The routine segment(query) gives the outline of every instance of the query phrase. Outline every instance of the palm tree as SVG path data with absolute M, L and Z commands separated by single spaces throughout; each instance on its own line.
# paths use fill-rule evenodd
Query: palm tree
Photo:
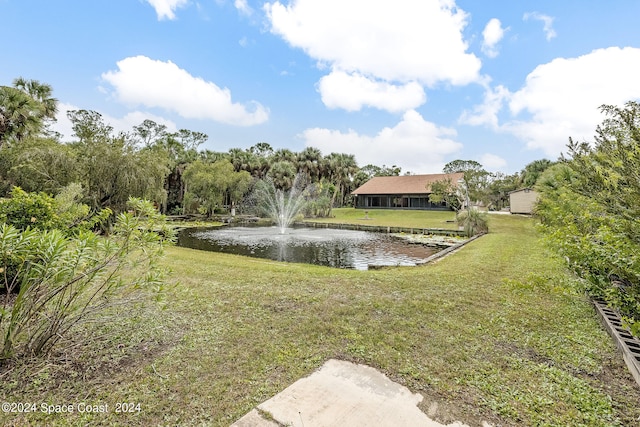
M 554 164 L 551 160 L 545 159 L 540 159 L 531 162 L 525 166 L 521 173 L 521 184 L 527 187 L 533 187 L 536 183 L 541 174 L 548 168 Z
M 323 157 L 321 152 L 319 149 L 312 147 L 307 147 L 297 155 L 297 165 L 298 171 L 306 176 L 308 182 L 313 183 L 318 182 L 320 179 L 323 163 Z
M 24 92 L 18 89 L 6 86 L 0 86 L 0 148 L 12 140 L 21 141 L 27 134 L 36 133 L 42 128 L 42 117 L 40 113 L 41 106 L 32 98 Z
M 289 162 L 295 165 L 297 161 L 297 157 L 295 153 L 288 149 L 278 149 L 268 158 L 272 164 L 276 162 L 285 161 Z
M 296 170 L 294 164 L 288 161 L 276 161 L 278 162 L 272 163 L 267 175 L 272 181 L 275 187 L 284 191 L 290 190 L 295 180 L 296 174 Z
M 40 104 L 40 114 L 43 119 L 55 120 L 58 100 L 52 97 L 52 88 L 50 85 L 42 83 L 36 80 L 27 80 L 21 77 L 14 79 L 13 86 L 16 88 L 28 94 L 33 99 Z
M 332 199 L 332 206 L 334 206 L 338 195 L 340 196 L 339 203 L 340 207 L 344 204 L 345 194 L 351 186 L 353 177 L 358 170 L 358 167 L 354 155 L 341 153 L 332 153 L 326 158 L 330 181 L 335 185 L 335 190 Z

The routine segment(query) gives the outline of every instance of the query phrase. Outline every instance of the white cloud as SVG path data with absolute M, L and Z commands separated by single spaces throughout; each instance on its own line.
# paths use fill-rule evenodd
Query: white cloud
M 125 104 L 134 106 L 143 105 L 149 108 L 160 108 L 177 113 L 184 118 L 210 120 L 234 125 L 247 126 L 263 123 L 268 120 L 269 110 L 253 100 L 249 107 L 232 101 L 229 89 L 219 87 L 215 84 L 193 76 L 170 61 L 165 62 L 142 56 L 126 58 L 117 62 L 118 70 L 103 73 L 102 78 L 114 87 L 113 95 L 119 101 Z
M 444 157 L 457 152 L 462 149 L 462 144 L 454 140 L 456 132 L 452 129 L 438 127 L 433 123 L 427 121 L 417 112 L 412 110 L 406 112 L 400 122 L 392 128 L 385 127 L 374 136 L 362 135 L 352 130 L 345 133 L 337 130 L 314 128 L 305 130 L 301 136 L 305 141 L 306 146 L 318 147 L 323 153 L 339 152 L 354 154 L 359 165 L 374 164 L 396 164 L 407 170 L 417 173 L 436 173 L 441 171 L 444 164 Z
M 492 172 L 501 171 L 507 164 L 505 159 L 497 155 L 489 153 L 484 153 L 480 158 L 480 162 L 485 170 Z
M 513 134 L 526 143 L 528 148 L 542 150 L 547 156 L 554 157 L 565 151 L 568 138 L 592 141 L 596 127 L 604 119 L 598 108 L 603 104 L 622 105 L 627 101 L 640 99 L 640 81 L 637 77 L 637 71 L 640 67 L 640 48 L 627 48 L 611 47 L 606 49 L 600 49 L 576 58 L 557 58 L 550 62 L 536 67 L 527 77 L 524 86 L 513 94 L 501 87 L 487 91 L 484 104 L 475 107 L 473 113 L 464 113 L 460 120 L 470 124 L 489 124 L 501 131 Z M 498 114 L 505 102 L 511 115 L 503 124 L 498 124 Z
M 477 126 L 480 125 L 487 125 L 496 130 L 499 126 L 499 122 L 498 115 L 504 104 L 505 100 L 509 99 L 511 95 L 507 88 L 500 85 L 492 89 L 488 86 L 485 92 L 483 104 L 477 105 L 473 107 L 473 111 L 469 111 L 465 110 L 462 114 L 459 120 L 459 123 Z
M 139 125 L 148 119 L 166 126 L 168 132 L 175 132 L 179 129 L 173 121 L 164 118 L 147 112 L 136 111 L 127 113 L 123 118 L 117 118 L 97 111 L 102 115 L 104 123 L 113 127 L 115 133 L 124 132 L 131 132 L 134 126 Z M 69 103 L 58 103 L 58 112 L 56 115 L 57 122 L 51 126 L 53 130 L 63 135 L 63 141 L 68 141 L 72 139 L 73 131 L 71 122 L 67 116 L 67 111 L 78 110 L 83 109 Z
M 321 94 L 323 103 L 329 108 L 340 108 L 350 111 L 358 111 L 365 105 L 392 112 L 403 112 L 418 107 L 426 101 L 426 96 L 421 85 L 415 82 L 410 82 L 403 85 L 393 85 L 386 82 L 373 80 L 357 73 L 349 74 L 342 71 L 334 71 L 320 79 L 318 90 Z
M 456 6 L 452 0 L 409 0 L 385 1 L 353 0 L 347 2 L 340 0 L 298 0 L 285 5 L 279 1 L 265 4 L 264 8 L 271 25 L 271 32 L 280 36 L 292 46 L 301 49 L 310 57 L 317 60 L 320 68 L 328 67 L 334 72 L 365 76 L 371 81 L 382 82 L 392 85 L 417 83 L 427 86 L 433 86 L 440 83 L 463 85 L 480 81 L 481 60 L 467 50 L 468 46 L 463 37 L 463 31 L 467 24 L 467 14 Z M 351 93 L 344 94 L 339 101 L 334 98 L 340 94 L 331 93 L 326 95 L 336 105 L 350 105 L 349 98 Z M 369 85 L 374 93 L 380 94 L 380 85 Z
M 253 9 L 248 5 L 247 0 L 234 0 L 234 5 L 239 12 L 243 14 L 248 16 L 252 14 L 253 13 Z
M 504 36 L 506 30 L 502 28 L 500 20 L 493 18 L 487 24 L 484 29 L 482 34 L 483 36 L 482 52 L 486 55 L 491 58 L 495 58 L 498 54 L 497 44 L 501 41 Z
M 188 4 L 188 0 L 145 0 L 155 9 L 157 16 L 158 20 L 168 19 L 172 20 L 176 19 L 175 11 L 179 8 L 184 6 Z
M 530 19 L 538 20 L 543 23 L 543 30 L 545 34 L 546 40 L 549 41 L 553 38 L 557 36 L 556 31 L 552 28 L 554 18 L 537 12 L 529 12 L 524 14 L 523 19 L 526 21 Z

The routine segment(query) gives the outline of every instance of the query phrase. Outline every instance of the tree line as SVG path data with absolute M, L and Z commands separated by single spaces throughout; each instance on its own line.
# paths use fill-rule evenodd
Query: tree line
M 18 78 L 9 86 L 0 86 L 0 197 L 6 197 L 14 186 L 29 192 L 43 192 L 55 195 L 74 182 L 80 184 L 83 192 L 82 201 L 95 211 L 106 208 L 118 213 L 123 210 L 130 195 L 153 201 L 163 214 L 201 213 L 208 216 L 236 206 L 242 212 L 244 199 L 257 180 L 268 178 L 279 188 L 288 190 L 299 173 L 310 184 L 315 184 L 315 214 L 328 213 L 332 207 L 348 206 L 352 204 L 351 192 L 374 176 L 401 175 L 401 167 L 370 165 L 359 167 L 353 155 L 342 153 L 323 155 L 318 148 L 308 147 L 298 152 L 284 148 L 275 150 L 269 143 L 260 142 L 247 149 L 233 148 L 224 153 L 199 148 L 209 139 L 205 133 L 183 129 L 173 133 L 166 126 L 147 119 L 127 132 L 116 132 L 98 112 L 87 110 L 68 111 L 67 115 L 72 125 L 73 134 L 70 141 L 62 141 L 62 136 L 51 130 L 58 104 L 49 85 L 33 80 Z M 530 163 L 518 174 L 487 173 L 478 162 L 456 160 L 445 167 L 445 171 L 453 170 L 452 165 L 470 165 L 468 187 L 472 192 L 472 198 L 493 209 L 508 207 L 508 193 L 523 186 L 533 186 L 540 173 L 553 162 L 544 159 Z

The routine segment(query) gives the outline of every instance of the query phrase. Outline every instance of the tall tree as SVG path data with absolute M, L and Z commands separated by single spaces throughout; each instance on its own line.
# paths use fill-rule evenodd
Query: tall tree
M 50 85 L 34 80 L 28 80 L 21 77 L 15 79 L 13 83 L 14 87 L 21 90 L 26 93 L 40 105 L 39 113 L 43 119 L 55 121 L 55 117 L 58 110 L 57 109 L 58 100 L 52 97 L 53 90 Z
M 161 151 L 149 149 L 138 149 L 134 141 L 127 139 L 126 134 L 112 135 L 113 128 L 105 123 L 99 113 L 92 111 L 81 110 L 67 112 L 72 124 L 72 128 L 78 140 L 70 145 L 76 154 L 81 182 L 88 194 L 88 203 L 94 209 L 109 207 L 117 213 L 125 209 L 128 197 L 138 197 L 151 200 L 161 206 L 165 199 L 164 180 L 169 171 L 167 154 Z
M 335 190 L 332 199 L 332 206 L 338 205 L 341 206 L 345 203 L 345 197 L 353 183 L 353 179 L 358 169 L 354 155 L 341 153 L 331 153 L 326 157 L 329 179 L 335 186 Z
M 297 170 L 304 175 L 309 183 L 314 183 L 319 181 L 323 170 L 323 157 L 321 152 L 319 149 L 312 147 L 307 147 L 297 155 Z
M 464 192 L 468 192 L 468 196 L 471 202 L 476 201 L 487 202 L 487 191 L 489 183 L 489 174 L 478 161 L 470 160 L 458 160 L 460 159 L 449 162 L 443 167 L 443 172 L 448 174 L 455 173 L 463 173 L 462 184 Z
M 527 187 L 534 187 L 537 181 L 544 171 L 555 163 L 550 160 L 546 159 L 540 159 L 531 162 L 525 166 L 520 175 L 521 179 L 521 185 Z
M 51 86 L 39 82 L 35 80 L 29 80 L 18 78 L 13 81 L 13 87 L 0 86 L 0 148 L 12 141 L 20 141 L 30 135 L 36 136 L 44 130 L 48 122 L 54 121 L 57 108 L 57 100 L 51 96 L 52 92 Z
M 274 186 L 278 189 L 285 191 L 290 190 L 294 182 L 296 175 L 296 169 L 294 163 L 286 160 L 280 160 L 272 163 L 267 175 L 273 182 Z
M 252 181 L 251 177 L 247 171 L 236 172 L 230 161 L 225 159 L 212 163 L 206 163 L 201 160 L 197 160 L 189 165 L 184 172 L 184 178 L 187 185 L 187 193 L 185 197 L 185 212 L 201 211 L 210 217 L 218 208 L 224 207 L 227 197 L 232 207 L 239 201 L 249 188 Z

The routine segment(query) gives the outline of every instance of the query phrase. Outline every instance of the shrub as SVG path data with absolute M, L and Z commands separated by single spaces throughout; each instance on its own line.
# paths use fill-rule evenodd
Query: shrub
M 476 209 L 471 209 L 459 212 L 456 218 L 458 225 L 464 227 L 465 234 L 469 237 L 479 234 L 486 233 L 489 231 L 487 214 Z
M 70 235 L 80 230 L 89 230 L 106 220 L 113 213 L 108 209 L 104 209 L 96 213 L 92 213 L 87 205 L 78 202 L 82 196 L 82 188 L 80 184 L 72 183 L 62 189 L 59 194 L 53 197 L 45 193 L 29 193 L 15 186 L 10 193 L 10 198 L 0 199 L 0 223 L 5 223 L 22 230 L 29 228 L 43 230 L 58 229 Z
M 637 174 L 640 169 L 640 103 L 630 102 L 623 108 L 611 106 L 600 107 L 607 117 L 597 129 L 594 143 L 577 143 L 570 139 L 569 148 L 570 158 L 544 172 L 536 187 L 542 194 L 535 213 L 541 220 L 541 227 L 550 243 L 568 262 L 570 267 L 588 281 L 590 295 L 605 299 L 613 308 L 618 310 L 633 333 L 640 337 L 640 221 L 640 181 Z
M 158 214 L 151 202 L 130 198 L 128 212 L 117 215 L 112 234 L 107 238 L 82 229 L 73 238 L 59 230 L 19 229 L 10 224 L 0 224 L 0 272 L 6 273 L 9 268 L 15 269 L 12 275 L 0 274 L 0 286 L 9 291 L 19 286 L 19 292 L 14 297 L 7 292 L 0 303 L 0 360 L 22 355 L 46 355 L 58 342 L 72 339 L 69 332 L 79 323 L 93 319 L 105 309 L 116 304 L 120 305 L 134 300 L 143 291 L 155 286 L 159 290 L 160 269 L 155 265 L 164 245 L 173 236 L 162 216 Z M 124 274 L 142 270 L 143 274 Z

